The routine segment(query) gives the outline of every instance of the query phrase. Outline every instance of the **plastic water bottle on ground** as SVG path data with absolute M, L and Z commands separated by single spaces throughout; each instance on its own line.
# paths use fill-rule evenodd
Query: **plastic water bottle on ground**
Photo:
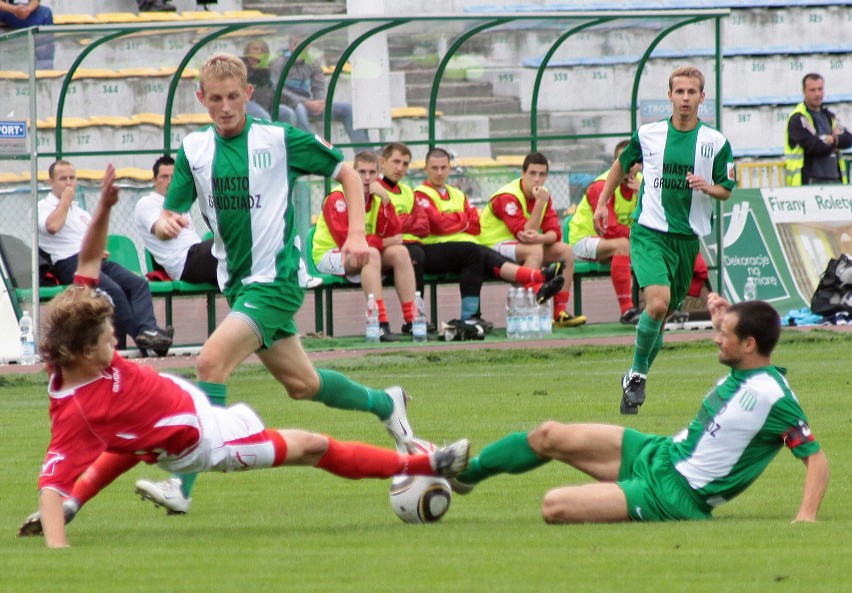
M 33 329 L 33 321 L 28 311 L 24 311 L 22 316 L 19 321 L 20 338 L 21 346 L 21 351 L 20 364 L 25 365 L 31 365 L 36 363 L 35 343 Z
M 530 324 L 527 310 L 525 293 L 522 287 L 518 287 L 516 290 L 514 299 L 518 322 L 518 339 L 523 340 L 529 339 Z
M 507 338 L 512 339 L 519 339 L 519 326 L 518 313 L 516 303 L 516 287 L 510 286 L 507 294 L 506 307 L 506 326 Z
M 742 298 L 744 301 L 757 300 L 757 283 L 754 277 L 748 277 L 746 281 L 745 285 L 743 289 Z
M 538 309 L 539 321 L 539 332 L 542 337 L 552 335 L 553 317 L 553 299 L 549 299 L 541 304 Z
M 539 305 L 532 287 L 527 287 L 525 297 L 527 310 L 529 339 L 536 339 L 540 337 L 540 320 Z
M 378 308 L 375 297 L 372 293 L 368 295 L 366 314 L 366 341 L 369 343 L 378 343 L 380 340 L 380 331 L 378 313 Z
M 425 306 L 421 294 L 418 290 L 415 294 L 414 304 L 415 314 L 412 324 L 412 337 L 414 342 L 419 343 L 423 343 L 427 341 L 427 323 L 425 313 Z

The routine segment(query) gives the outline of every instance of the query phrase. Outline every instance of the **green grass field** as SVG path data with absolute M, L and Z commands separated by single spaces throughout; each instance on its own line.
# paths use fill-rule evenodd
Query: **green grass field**
M 805 467 L 784 449 L 750 491 L 719 509 L 713 522 L 569 526 L 546 526 L 538 515 L 542 495 L 552 486 L 587 481 L 587 477 L 555 462 L 523 476 L 503 476 L 485 482 L 468 497 L 455 496 L 448 515 L 439 523 L 425 526 L 404 524 L 390 511 L 387 481 L 344 481 L 314 469 L 298 468 L 230 475 L 208 474 L 199 478 L 190 514 L 174 518 L 133 497 L 133 482 L 141 476 L 165 477 L 156 467 L 136 467 L 87 505 L 69 527 L 70 550 L 45 550 L 41 538 L 17 539 L 14 534 L 21 520 L 36 508 L 36 480 L 48 437 L 45 375 L 0 377 L 2 442 L 0 551 L 6 592 L 240 592 L 244 591 L 399 592 L 633 591 L 638 592 L 849 591 L 849 555 L 852 548 L 852 479 L 846 457 L 852 450 L 852 374 L 849 369 L 852 334 L 817 331 L 784 334 L 773 361 L 790 369 L 789 378 L 832 465 L 832 479 L 818 524 L 790 524 L 800 501 Z M 417 434 L 439 443 L 469 436 L 475 450 L 508 432 L 527 429 L 546 419 L 616 423 L 668 435 L 689 423 L 702 396 L 726 370 L 717 363 L 715 346 L 708 342 L 667 346 L 658 359 L 648 385 L 649 399 L 638 417 L 618 415 L 619 377 L 631 353 L 628 347 L 588 347 L 511 350 L 384 352 L 327 363 L 357 380 L 379 386 L 400 383 L 415 397 L 408 410 Z M 291 401 L 260 366 L 244 366 L 230 382 L 230 401 L 249 401 L 272 427 L 299 427 L 388 446 L 391 438 L 371 415 L 336 411 L 317 404 Z

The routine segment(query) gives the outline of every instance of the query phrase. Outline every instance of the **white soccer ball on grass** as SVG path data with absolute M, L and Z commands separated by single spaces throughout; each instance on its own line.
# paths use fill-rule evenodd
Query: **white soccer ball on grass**
M 449 483 L 443 478 L 424 476 L 396 476 L 391 480 L 390 495 L 390 503 L 396 515 L 403 521 L 407 523 L 430 523 L 438 521 L 447 513 L 451 502 L 452 492 Z

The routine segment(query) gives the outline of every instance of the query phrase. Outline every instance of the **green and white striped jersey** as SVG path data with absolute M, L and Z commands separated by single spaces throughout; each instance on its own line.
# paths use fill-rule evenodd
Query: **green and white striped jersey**
M 706 396 L 698 413 L 687 429 L 671 438 L 670 458 L 675 470 L 683 476 L 695 492 L 711 507 L 715 507 L 733 498 L 747 488 L 764 470 L 785 444 L 797 458 L 805 458 L 819 451 L 819 446 L 810 431 L 806 417 L 783 375 L 784 370 L 773 366 L 749 370 L 732 370 L 728 376 L 720 380 L 711 392 Z
M 296 233 L 292 203 L 293 183 L 298 176 L 309 174 L 337 177 L 343 157 L 340 152 L 318 137 L 282 123 L 273 123 L 248 117 L 246 126 L 238 136 L 227 138 L 220 137 L 212 125 L 191 133 L 184 139 L 177 155 L 174 173 L 163 208 L 177 212 L 188 212 L 194 199 L 199 198 L 200 211 L 214 234 L 213 254 L 218 260 L 218 277 L 220 288 L 227 293 L 229 288 L 252 283 L 285 280 L 296 282 L 299 254 L 293 243 Z
M 641 126 L 633 135 L 629 144 L 618 158 L 625 172 L 636 162 L 643 162 L 643 179 L 637 207 L 633 215 L 634 220 L 645 227 L 664 232 L 702 236 L 710 233 L 714 199 L 702 192 L 691 190 L 686 179 L 689 172 L 730 189 L 735 186 L 735 170 L 730 144 L 720 132 L 700 122 L 689 132 L 677 131 L 669 119 Z

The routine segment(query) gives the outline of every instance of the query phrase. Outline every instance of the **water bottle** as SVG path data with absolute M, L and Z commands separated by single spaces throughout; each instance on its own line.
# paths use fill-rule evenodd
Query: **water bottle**
M 751 277 L 748 277 L 742 292 L 742 297 L 744 301 L 755 300 L 757 299 L 757 284 L 755 278 Z
M 36 363 L 35 343 L 33 329 L 33 321 L 29 314 L 29 312 L 25 310 L 19 321 L 21 352 L 20 364 L 25 365 L 31 365 Z
M 370 293 L 368 296 L 366 314 L 366 341 L 369 343 L 378 343 L 380 340 L 380 331 L 378 313 L 378 308 L 374 294 Z
M 425 313 L 425 306 L 421 294 L 418 290 L 415 294 L 414 304 L 415 314 L 412 324 L 412 337 L 414 342 L 419 343 L 423 343 L 427 341 L 427 323 Z
M 529 339 L 535 339 L 540 337 L 540 320 L 539 305 L 532 287 L 528 287 L 526 291 L 526 302 L 528 321 Z
M 510 285 L 507 295 L 506 306 L 506 330 L 508 339 L 519 339 L 518 331 L 519 329 L 518 314 L 516 306 L 516 300 L 515 296 L 516 288 Z
M 514 299 L 518 322 L 518 339 L 525 340 L 529 338 L 529 320 L 525 293 L 523 287 L 518 287 L 516 290 Z
M 541 336 L 548 336 L 552 334 L 553 318 L 553 299 L 549 299 L 539 306 L 539 330 Z

